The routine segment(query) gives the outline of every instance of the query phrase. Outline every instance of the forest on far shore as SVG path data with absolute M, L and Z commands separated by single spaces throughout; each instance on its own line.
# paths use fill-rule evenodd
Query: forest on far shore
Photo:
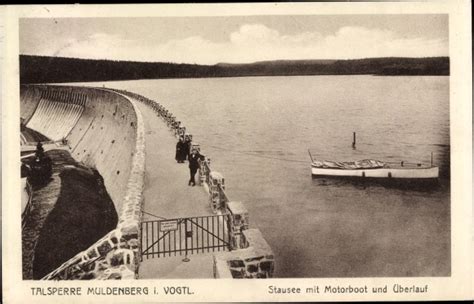
M 20 83 L 92 82 L 97 81 L 176 78 L 242 77 L 247 76 L 285 76 L 308 75 L 385 75 L 389 76 L 404 75 L 449 75 L 449 57 L 406 58 L 402 57 L 373 58 L 344 60 L 287 60 L 265 61 L 243 64 L 235 64 L 221 63 L 214 65 L 182 64 L 163 62 L 145 62 L 101 60 L 40 56 L 20 55 Z

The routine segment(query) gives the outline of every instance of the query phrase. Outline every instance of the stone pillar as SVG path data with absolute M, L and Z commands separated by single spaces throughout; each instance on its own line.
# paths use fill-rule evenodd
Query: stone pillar
M 275 264 L 273 252 L 258 229 L 248 229 L 243 231 L 244 238 L 247 243 L 247 248 L 217 253 L 214 256 L 214 278 L 228 278 L 230 277 L 235 279 L 240 278 L 272 278 L 273 276 Z
M 209 170 L 210 166 L 210 162 L 211 162 L 210 158 L 204 157 L 205 158 L 199 161 L 200 166 L 199 171 L 200 185 L 208 184 L 210 171 Z
M 209 189 L 210 197 L 209 195 L 210 202 L 210 206 L 214 213 L 217 213 L 219 209 L 225 208 L 225 202 L 223 202 L 219 188 L 225 189 L 224 180 L 223 176 L 218 172 L 214 171 L 211 171 L 209 175 Z
M 214 255 L 213 258 L 213 274 L 215 279 L 219 278 L 232 279 L 233 277 L 230 269 L 228 264 L 226 260 Z
M 248 247 L 248 242 L 246 242 L 243 236 L 243 231 L 249 228 L 249 215 L 247 210 L 244 205 L 240 202 L 236 202 L 232 201 L 227 203 L 227 209 L 230 214 L 230 231 L 229 231 L 232 250 L 240 249 Z

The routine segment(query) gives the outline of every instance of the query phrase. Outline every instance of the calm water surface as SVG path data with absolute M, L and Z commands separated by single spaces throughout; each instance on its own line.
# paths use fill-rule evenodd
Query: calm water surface
M 449 108 L 449 77 L 304 76 L 298 77 L 257 77 L 128 81 L 103 83 L 109 87 L 129 90 L 159 101 L 182 121 L 212 161 L 212 168 L 225 176 L 227 192 L 231 199 L 244 202 L 250 214 L 251 226 L 259 228 L 272 248 L 276 257 L 276 277 L 446 276 L 450 274 Z M 335 160 L 353 160 L 372 158 L 388 161 L 429 162 L 432 151 L 443 176 L 439 187 L 427 190 L 415 187 L 409 189 L 369 183 L 364 184 L 330 179 L 311 179 L 308 147 L 316 158 Z M 351 144 L 353 131 L 357 131 L 357 148 L 353 151 Z

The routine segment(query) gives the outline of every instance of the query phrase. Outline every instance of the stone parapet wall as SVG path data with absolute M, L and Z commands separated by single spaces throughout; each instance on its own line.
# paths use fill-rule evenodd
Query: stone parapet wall
M 229 252 L 223 252 L 214 255 L 214 274 L 215 278 L 270 278 L 273 276 L 274 268 L 274 257 L 270 247 L 263 237 L 261 233 L 258 229 L 248 229 L 243 231 L 245 246 L 245 248 L 233 250 Z
M 235 202 L 231 201 L 226 203 L 227 212 L 231 215 L 230 219 L 231 221 L 229 234 L 232 248 L 230 252 L 219 253 L 214 255 L 214 274 L 215 278 L 269 278 L 273 277 L 274 267 L 274 256 L 270 247 L 259 230 L 249 228 L 249 214 L 244 205 L 240 202 Z
M 223 175 L 211 169 L 209 157 L 202 152 L 200 145 L 192 144 L 197 147 L 202 157 L 200 164 L 199 176 L 200 183 L 208 193 L 209 197 L 209 204 L 212 211 L 216 214 L 226 214 L 230 215 L 230 221 L 227 227 L 230 239 L 230 252 L 216 254 L 214 257 L 214 274 L 215 278 L 272 278 L 274 270 L 274 258 L 272 250 L 258 229 L 249 229 L 249 215 L 247 210 L 241 202 L 236 202 L 230 201 L 225 192 L 225 180 Z M 182 131 L 186 129 L 171 112 L 155 101 L 131 92 L 119 90 L 113 90 L 132 97 L 141 102 L 145 103 L 161 116 L 175 135 L 179 135 Z
M 244 248 L 248 247 L 248 242 L 245 240 L 244 233 L 249 227 L 249 214 L 247 210 L 244 205 L 240 202 L 227 202 L 227 209 L 231 216 L 230 234 L 230 238 L 231 242 L 233 248 Z
M 138 275 L 138 270 L 140 258 L 140 228 L 142 211 L 145 168 L 145 132 L 143 119 L 139 110 L 136 106 L 133 101 L 123 95 L 109 92 L 109 94 L 113 94 L 120 95 L 127 100 L 131 104 L 136 115 L 136 139 L 135 148 L 132 154 L 131 168 L 127 184 L 126 185 L 124 198 L 119 210 L 119 221 L 117 227 L 87 249 L 81 252 L 63 264 L 58 268 L 43 278 L 43 280 L 98 279 L 136 279 Z

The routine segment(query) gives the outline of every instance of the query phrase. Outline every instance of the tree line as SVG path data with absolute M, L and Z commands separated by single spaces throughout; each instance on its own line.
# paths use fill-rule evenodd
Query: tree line
M 231 64 L 221 63 L 214 65 L 182 64 L 165 62 L 143 62 L 85 59 L 58 57 L 20 55 L 20 83 L 90 82 L 99 81 L 176 78 L 240 77 L 245 76 L 285 76 L 308 75 L 449 75 L 449 57 L 406 58 L 402 57 L 373 58 L 344 60 L 286 60 L 266 61 L 244 64 Z

